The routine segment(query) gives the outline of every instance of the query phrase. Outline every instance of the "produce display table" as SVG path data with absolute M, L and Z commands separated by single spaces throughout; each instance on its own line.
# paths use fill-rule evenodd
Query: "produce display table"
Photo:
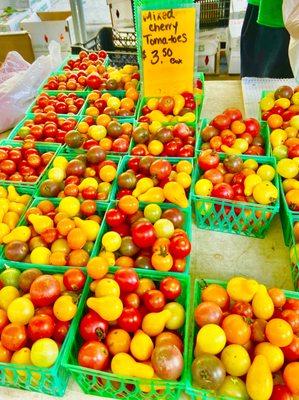
M 269 286 L 276 286 L 286 289 L 292 289 L 288 250 L 284 244 L 279 215 L 274 220 L 265 239 L 259 239 L 210 231 L 200 230 L 193 225 L 191 273 L 193 277 L 226 280 L 235 275 L 243 275 L 251 276 Z M 242 93 L 240 81 L 207 81 L 205 85 L 205 101 L 202 114 L 203 117 L 210 118 L 228 107 L 237 107 L 244 113 Z M 57 397 L 1 387 L 0 392 L 0 400 L 11 400 L 15 399 L 30 400 L 53 400 Z M 83 400 L 91 399 L 93 396 L 84 395 L 76 384 L 71 380 L 67 391 L 63 399 L 68 400 L 74 399 Z

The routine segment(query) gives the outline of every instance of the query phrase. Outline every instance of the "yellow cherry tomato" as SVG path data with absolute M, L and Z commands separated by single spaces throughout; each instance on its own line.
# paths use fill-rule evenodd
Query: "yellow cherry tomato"
M 104 234 L 102 238 L 102 244 L 106 251 L 113 252 L 117 251 L 120 248 L 122 240 L 120 235 L 116 232 L 111 231 Z
M 248 353 L 246 349 L 242 346 L 238 344 L 233 344 L 224 348 L 221 355 L 221 360 L 223 363 L 227 373 L 233 376 L 238 376 L 236 377 L 242 376 L 246 374 L 251 364 L 250 358 Z
M 158 140 L 152 140 L 148 145 L 148 150 L 151 155 L 157 156 L 161 154 L 164 148 L 163 143 Z
M 216 355 L 222 351 L 226 343 L 226 336 L 224 330 L 216 324 L 207 324 L 200 329 L 197 335 L 196 344 L 197 350 L 200 352 Z
M 265 356 L 268 362 L 271 372 L 275 372 L 277 371 L 283 366 L 284 362 L 284 355 L 282 351 L 279 347 L 268 342 L 264 342 L 257 344 L 257 345 L 254 350 L 254 355 L 261 355 Z
M 260 176 L 261 179 L 264 180 L 272 181 L 274 179 L 275 175 L 275 170 L 272 166 L 268 165 L 261 165 L 256 172 L 258 176 Z

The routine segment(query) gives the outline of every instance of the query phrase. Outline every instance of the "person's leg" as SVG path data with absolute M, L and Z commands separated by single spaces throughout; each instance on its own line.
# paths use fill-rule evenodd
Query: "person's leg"
M 288 31 L 284 28 L 270 28 L 265 26 L 261 26 L 258 32 L 256 51 L 257 49 L 257 60 L 259 64 L 263 66 L 263 72 L 262 77 L 277 78 L 293 78 L 293 74 L 289 60 L 288 52 L 290 37 Z
M 258 6 L 248 4 L 242 28 L 241 35 L 241 76 L 244 77 L 256 76 L 260 76 L 259 68 L 257 68 L 257 62 L 255 62 L 256 53 L 255 50 L 255 44 L 258 33 L 258 26 L 257 22 L 258 14 Z
M 248 5 L 241 33 L 241 77 L 256 77 L 281 78 L 294 77 L 290 66 L 288 54 L 288 48 L 290 38 L 286 28 L 272 28 L 260 25 L 256 22 L 258 17 L 258 6 Z

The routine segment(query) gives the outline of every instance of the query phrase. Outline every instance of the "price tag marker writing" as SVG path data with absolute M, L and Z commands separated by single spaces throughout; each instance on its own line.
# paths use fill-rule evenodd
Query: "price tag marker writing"
M 142 41 L 143 76 L 144 84 L 144 95 L 147 97 L 153 96 L 174 95 L 186 91 L 193 91 L 194 60 L 195 30 L 196 12 L 195 8 L 178 8 L 180 9 L 158 10 L 142 10 L 141 15 Z

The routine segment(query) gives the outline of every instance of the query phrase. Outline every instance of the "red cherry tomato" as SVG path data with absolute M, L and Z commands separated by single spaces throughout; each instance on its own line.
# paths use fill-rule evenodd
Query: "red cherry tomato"
M 155 230 L 153 226 L 150 222 L 137 222 L 132 229 L 132 237 L 134 242 L 138 247 L 143 248 L 147 248 L 153 246 L 156 240 L 156 235 Z
M 160 283 L 160 290 L 164 295 L 167 300 L 174 300 L 178 297 L 180 296 L 182 290 L 180 281 L 178 279 L 171 277 L 165 277 Z
M 118 319 L 117 322 L 120 328 L 121 328 L 130 333 L 134 333 L 135 332 L 140 328 L 142 320 L 140 312 L 136 308 L 130 307 L 131 308 L 125 307 L 121 315 Z
M 115 272 L 114 278 L 115 280 L 118 284 L 120 288 L 121 292 L 126 293 L 135 292 L 138 287 L 139 283 L 139 279 L 138 275 L 133 269 L 129 268 L 122 268 Z
M 143 301 L 146 308 L 151 312 L 157 312 L 162 311 L 166 303 L 164 294 L 159 290 L 154 289 L 146 292 L 143 296 Z
M 198 164 L 201 169 L 205 171 L 213 168 L 217 168 L 218 164 L 219 166 L 220 159 L 218 153 L 210 149 L 209 149 L 207 150 L 202 151 L 198 158 Z
M 4 328 L 1 335 L 1 342 L 3 346 L 7 349 L 11 351 L 16 351 L 20 349 L 25 346 L 27 339 L 27 335 L 25 326 L 15 323 L 11 323 L 4 327 Z
M 191 244 L 188 238 L 184 235 L 177 235 L 171 239 L 170 242 L 169 247 L 169 251 L 174 258 L 181 259 L 186 257 L 190 254 L 191 250 Z
M 125 221 L 125 215 L 118 209 L 111 209 L 107 211 L 106 216 L 106 221 L 109 226 L 114 228 L 124 223 Z
M 235 303 L 234 304 L 231 310 L 231 313 L 240 315 L 246 318 L 253 318 L 253 310 L 251 305 L 250 304 L 250 303 L 240 301 Z
M 274 385 L 272 393 L 270 400 L 293 400 L 293 397 L 291 392 L 290 391 L 287 386 L 279 384 L 275 385 Z
M 54 332 L 55 326 L 54 319 L 47 315 L 37 315 L 32 318 L 29 322 L 28 327 L 28 338 L 34 342 L 39 339 L 46 338 L 51 338 Z
M 65 272 L 63 276 L 63 282 L 67 290 L 73 291 L 77 291 L 82 289 L 84 286 L 86 279 L 86 277 L 82 270 L 78 268 L 71 268 Z
M 86 341 L 97 340 L 102 341 L 106 337 L 109 327 L 109 323 L 103 319 L 94 311 L 90 310 L 81 320 L 79 327 L 79 331 L 82 338 Z
M 78 362 L 80 366 L 97 370 L 104 370 L 107 368 L 109 359 L 109 352 L 106 346 L 102 343 L 98 341 L 89 341 L 85 343 L 80 349 L 78 355 Z
M 55 324 L 54 332 L 52 336 L 52 339 L 56 341 L 58 343 L 62 343 L 64 340 L 68 332 L 70 325 L 70 321 L 57 321 Z

